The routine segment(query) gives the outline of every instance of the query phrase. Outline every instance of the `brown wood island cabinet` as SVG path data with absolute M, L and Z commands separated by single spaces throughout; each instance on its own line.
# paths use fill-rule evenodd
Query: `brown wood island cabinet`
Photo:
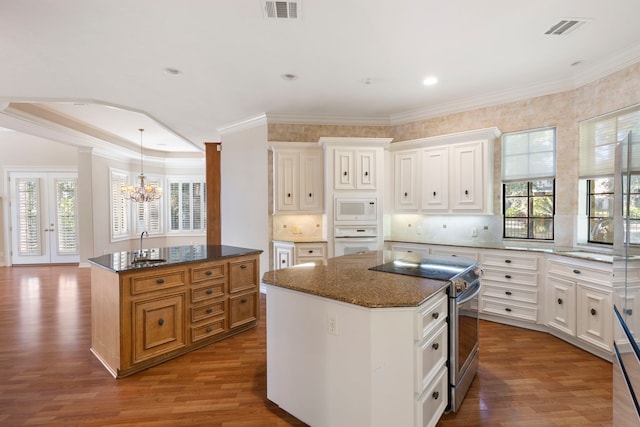
M 228 246 L 210 246 L 164 248 L 148 251 L 141 256 L 136 253 L 123 252 L 90 259 L 92 266 L 91 282 L 92 336 L 91 351 L 115 378 L 124 377 L 201 347 L 255 327 L 259 314 L 259 256 L 262 251 Z

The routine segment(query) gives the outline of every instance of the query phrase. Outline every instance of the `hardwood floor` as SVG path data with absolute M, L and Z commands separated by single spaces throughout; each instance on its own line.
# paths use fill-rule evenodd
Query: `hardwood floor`
M 262 317 L 255 329 L 180 357 L 126 378 L 115 381 L 89 351 L 90 342 L 89 269 L 64 266 L 0 267 L 0 426 L 44 425 L 49 426 L 272 426 L 305 425 L 266 400 L 265 295 L 261 296 Z M 611 364 L 548 335 L 481 321 L 481 356 L 480 371 L 459 412 L 445 416 L 438 426 L 611 426 Z

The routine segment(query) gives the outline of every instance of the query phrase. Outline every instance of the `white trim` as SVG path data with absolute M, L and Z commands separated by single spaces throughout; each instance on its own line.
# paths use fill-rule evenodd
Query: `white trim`
M 342 147 L 347 146 L 380 147 L 387 148 L 393 139 L 394 138 L 372 138 L 350 137 L 319 137 L 318 145 L 325 147 L 328 146 L 340 146 Z
M 293 115 L 267 113 L 266 116 L 269 124 L 301 124 L 324 125 L 345 125 L 378 126 L 387 126 L 391 125 L 389 117 L 371 117 L 347 116 Z
M 265 126 L 268 124 L 266 115 L 267 114 L 263 113 L 256 116 L 251 117 L 222 126 L 216 129 L 221 136 L 261 126 Z
M 410 148 L 416 148 L 440 145 L 452 144 L 462 142 L 468 142 L 472 140 L 493 140 L 499 138 L 502 133 L 497 127 L 491 127 L 480 129 L 460 132 L 437 136 L 402 141 L 390 144 L 389 151 L 393 151 L 402 150 Z

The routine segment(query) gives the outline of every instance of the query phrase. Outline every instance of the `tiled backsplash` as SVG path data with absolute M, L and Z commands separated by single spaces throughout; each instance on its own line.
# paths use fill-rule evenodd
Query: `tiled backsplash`
M 272 215 L 272 239 L 277 240 L 296 241 L 325 240 L 326 218 L 324 215 Z

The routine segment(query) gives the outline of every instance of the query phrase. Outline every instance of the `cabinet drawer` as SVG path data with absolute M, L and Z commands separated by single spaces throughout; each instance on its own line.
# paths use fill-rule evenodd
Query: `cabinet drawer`
M 446 364 L 448 356 L 448 349 L 447 322 L 442 322 L 438 329 L 427 337 L 423 342 L 416 346 L 416 365 L 415 392 L 420 395 L 438 373 L 440 368 Z
M 510 301 L 499 298 L 485 297 L 484 295 L 480 300 L 480 311 L 484 313 L 489 313 L 516 319 L 535 322 L 537 319 L 537 310 L 535 306 L 526 305 L 526 303 L 513 303 Z
M 439 324 L 445 322 L 448 314 L 448 301 L 446 292 L 442 291 L 433 301 L 427 301 L 424 307 L 416 312 L 416 332 L 415 339 L 418 341 L 425 339 L 431 331 L 438 327 Z
M 573 262 L 569 263 L 560 261 L 553 259 L 549 259 L 547 266 L 547 272 L 550 274 L 554 274 L 569 279 L 597 284 L 607 287 L 611 287 L 612 275 L 612 267 L 606 268 L 599 268 L 593 265 L 586 265 L 581 263 Z
M 212 317 L 221 316 L 225 314 L 225 300 L 213 302 L 195 307 L 192 307 L 191 312 L 191 322 L 198 322 Z
M 232 293 L 245 290 L 253 289 L 257 289 L 257 261 L 254 257 L 253 259 L 246 259 L 241 261 L 229 262 L 229 292 Z
M 416 407 L 415 417 L 417 426 L 435 426 L 438 421 L 444 412 L 448 403 L 448 381 L 447 368 L 443 366 L 440 370 L 435 378 L 422 395 L 418 397 L 415 403 Z
M 223 282 L 219 282 L 217 283 L 210 283 L 191 288 L 191 302 L 194 303 L 223 296 L 225 295 L 225 289 L 224 291 L 225 283 Z
M 507 254 L 498 254 L 486 253 L 482 255 L 482 266 L 508 267 L 511 269 L 520 269 L 537 271 L 538 267 L 538 257 Z
M 323 244 L 314 245 L 308 244 L 302 245 L 297 244 L 296 247 L 296 256 L 299 258 L 305 258 L 309 257 L 318 258 L 323 258 L 325 255 L 325 249 Z
M 487 281 L 483 281 L 483 296 L 487 296 L 499 298 L 506 301 L 531 303 L 532 304 L 537 304 L 537 290 L 526 287 L 514 285 L 510 286 L 497 283 L 492 283 Z
M 215 263 L 217 264 L 212 264 L 195 267 L 190 269 L 191 273 L 191 283 L 196 283 L 208 280 L 217 279 L 223 279 L 225 276 L 225 263 Z
M 131 285 L 131 294 L 135 295 L 143 293 L 161 290 L 185 285 L 185 271 L 172 271 L 160 272 L 153 274 L 148 274 L 130 277 Z
M 510 269 L 503 269 L 487 267 L 483 266 L 482 271 L 483 269 L 482 282 L 483 284 L 488 281 L 502 282 L 506 284 L 514 284 L 532 287 L 537 287 L 537 273 Z
M 258 312 L 257 313 L 258 305 L 258 292 L 253 292 L 235 296 L 233 296 L 229 299 L 229 328 L 232 329 L 257 320 Z
M 192 342 L 195 342 L 225 332 L 225 318 L 221 318 L 213 321 L 204 325 L 191 328 L 191 334 Z

